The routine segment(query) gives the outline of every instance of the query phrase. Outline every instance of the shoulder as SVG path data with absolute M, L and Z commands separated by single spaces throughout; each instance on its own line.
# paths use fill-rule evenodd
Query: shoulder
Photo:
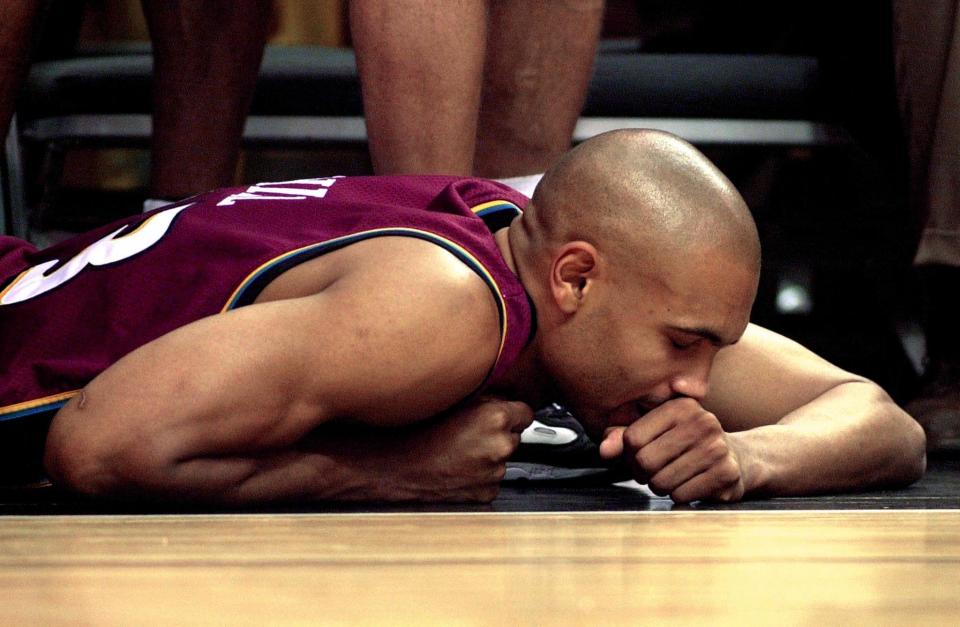
M 324 256 L 316 262 L 322 266 L 323 281 L 306 281 L 311 285 L 323 285 L 311 291 L 297 290 L 291 295 L 305 297 L 307 303 L 322 310 L 311 315 L 352 335 L 369 335 L 385 345 L 395 346 L 401 355 L 416 347 L 417 342 L 443 347 L 431 354 L 442 361 L 445 357 L 463 358 L 463 353 L 469 353 L 471 358 L 494 359 L 499 346 L 500 320 L 493 286 L 488 285 L 477 272 L 448 250 L 431 242 L 412 237 L 386 236 L 361 241 Z M 310 267 L 298 269 L 307 274 Z
M 352 259 L 343 261 L 350 268 L 325 290 L 307 299 L 309 310 L 303 318 L 301 336 L 326 338 L 312 346 L 317 354 L 307 362 L 330 363 L 332 355 L 351 373 L 349 380 L 363 383 L 347 395 L 335 390 L 342 414 L 379 424 L 406 422 L 417 417 L 427 417 L 449 408 L 480 387 L 497 358 L 499 347 L 499 319 L 492 295 L 480 278 L 451 254 L 434 244 L 413 238 L 385 237 L 350 245 Z
M 356 252 L 361 256 L 351 273 L 356 273 L 357 279 L 408 300 L 411 307 L 428 309 L 439 312 L 455 309 L 461 319 L 471 318 L 475 321 L 489 311 L 491 323 L 496 321 L 496 310 L 490 287 L 476 270 L 445 248 L 428 241 L 407 237 L 385 237 L 358 244 Z

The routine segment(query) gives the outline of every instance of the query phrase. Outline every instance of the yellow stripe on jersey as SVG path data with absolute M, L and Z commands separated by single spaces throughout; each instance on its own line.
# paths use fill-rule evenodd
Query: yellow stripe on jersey
M 484 211 L 495 207 L 499 209 L 512 209 L 518 212 L 522 211 L 512 202 L 500 199 L 502 200 L 495 200 L 483 203 L 479 205 L 472 207 L 471 210 L 474 214 L 480 214 Z
M 450 251 L 473 270 L 478 273 L 495 295 L 502 322 L 500 332 L 500 343 L 496 360 L 493 369 L 499 361 L 507 338 L 508 320 L 507 307 L 499 285 L 482 263 L 467 250 L 455 242 L 437 234 L 422 230 L 406 227 L 385 227 L 351 234 L 298 248 L 278 256 L 262 264 L 243 279 L 222 308 L 221 313 L 233 309 L 245 290 L 261 275 L 279 264 L 299 255 L 308 256 L 312 253 L 323 254 L 324 249 L 333 248 L 376 237 L 387 236 L 401 236 L 414 237 L 430 241 Z M 495 201 L 499 204 L 504 201 Z
M 11 405 L 0 407 L 0 421 L 17 415 L 25 413 L 32 409 L 52 405 L 68 400 L 80 392 L 80 390 L 74 390 L 36 399 L 22 402 Z
M 0 292 L 0 301 L 2 301 L 3 297 L 9 292 L 28 274 L 30 269 L 28 269 L 23 271 L 8 285 Z

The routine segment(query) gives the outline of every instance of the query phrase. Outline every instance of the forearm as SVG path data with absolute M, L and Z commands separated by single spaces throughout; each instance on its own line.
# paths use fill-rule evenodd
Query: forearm
M 182 488 L 177 492 L 206 500 L 234 503 L 260 502 L 273 500 L 422 501 L 487 502 L 495 497 L 505 470 L 505 462 L 518 444 L 521 431 L 532 421 L 532 410 L 523 403 L 487 398 L 475 401 L 432 420 L 399 428 L 378 428 L 337 423 L 326 424 L 287 450 L 247 459 L 206 458 L 183 463 L 178 471 L 183 480 L 192 481 L 198 478 L 224 482 L 223 489 L 213 490 L 210 483 L 192 483 L 203 487 L 203 495 Z
M 250 454 L 202 455 L 152 465 L 142 458 L 139 472 L 125 468 L 126 464 L 96 464 L 92 475 L 81 481 L 69 481 L 65 486 L 92 497 L 113 500 L 239 505 L 270 502 L 339 500 L 343 501 L 374 500 L 385 501 L 426 500 L 429 495 L 419 487 L 415 466 L 421 456 L 408 446 L 409 436 L 397 429 L 395 442 L 388 442 L 388 434 L 363 433 L 357 430 L 321 429 L 318 434 L 290 447 Z M 53 466 L 52 478 L 59 483 L 64 483 Z
M 292 445 L 262 450 L 256 453 L 213 454 L 207 453 L 155 463 L 139 458 L 135 469 L 128 463 L 100 463 L 97 456 L 90 465 L 80 464 L 79 473 L 91 476 L 79 481 L 66 481 L 67 486 L 94 496 L 132 500 L 161 500 L 235 505 L 283 501 L 422 501 L 487 502 L 496 497 L 507 459 L 519 442 L 519 433 L 532 419 L 532 410 L 524 404 L 485 398 L 437 419 L 396 429 L 327 423 Z
M 921 428 L 878 387 L 868 382 L 848 382 L 833 388 L 787 415 L 776 424 L 728 434 L 732 446 L 737 451 L 747 496 L 784 496 L 852 490 L 883 486 L 907 485 L 922 476 L 925 465 L 925 443 Z
M 236 505 L 284 501 L 354 501 L 487 502 L 496 497 L 507 459 L 519 440 L 519 431 L 529 423 L 533 411 L 521 404 L 490 400 L 463 408 L 443 417 L 422 424 L 387 429 L 337 424 L 326 424 L 292 447 L 255 456 L 206 456 L 178 462 L 164 479 L 160 490 L 148 489 L 145 494 L 168 500 Z M 119 497 L 144 498 L 144 493 L 127 490 Z
M 164 500 L 240 505 L 254 503 L 293 501 L 385 501 L 426 500 L 427 495 L 418 489 L 414 469 L 418 456 L 410 446 L 406 430 L 388 430 L 383 435 L 369 430 L 325 428 L 296 445 L 285 449 L 244 456 L 204 456 L 180 461 L 172 465 L 161 486 L 143 486 L 143 492 L 132 486 L 117 496 L 124 498 L 160 498 Z M 392 443 L 386 433 L 395 434 Z

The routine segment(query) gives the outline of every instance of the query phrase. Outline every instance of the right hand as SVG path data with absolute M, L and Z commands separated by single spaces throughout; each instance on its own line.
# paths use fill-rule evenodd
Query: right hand
M 410 447 L 404 447 L 410 456 L 400 478 L 416 491 L 416 500 L 429 501 L 455 501 L 490 502 L 495 498 L 506 469 L 506 462 L 520 442 L 520 434 L 533 421 L 533 410 L 523 402 L 490 398 L 481 398 L 410 434 Z
M 646 484 L 657 495 L 669 495 L 678 504 L 702 499 L 721 502 L 738 502 L 745 494 L 744 479 L 741 470 L 741 453 L 716 416 L 703 408 L 699 401 L 691 398 L 676 398 L 660 405 L 628 426 L 608 429 L 600 446 L 600 453 L 605 459 L 622 458 L 638 482 Z

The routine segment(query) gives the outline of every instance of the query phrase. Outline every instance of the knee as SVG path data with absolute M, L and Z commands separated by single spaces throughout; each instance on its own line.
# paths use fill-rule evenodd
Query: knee
M 479 174 L 486 176 L 513 176 L 545 171 L 569 149 L 579 112 L 578 105 L 559 105 L 555 102 L 545 102 L 534 77 L 519 77 L 510 85 L 492 86 L 484 95 L 480 112 L 475 163 Z

